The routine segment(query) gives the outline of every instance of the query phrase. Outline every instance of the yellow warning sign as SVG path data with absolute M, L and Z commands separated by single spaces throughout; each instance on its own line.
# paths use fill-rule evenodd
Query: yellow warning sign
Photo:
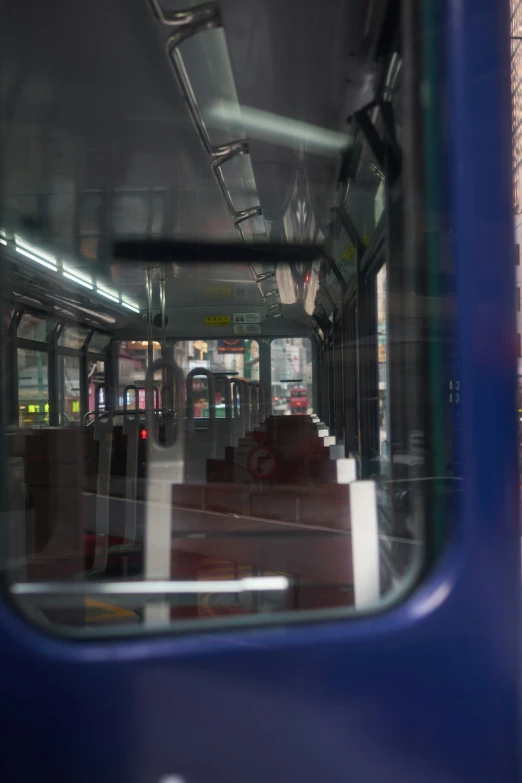
M 214 326 L 231 325 L 231 315 L 210 315 L 208 316 L 204 316 L 204 324 L 208 326 Z

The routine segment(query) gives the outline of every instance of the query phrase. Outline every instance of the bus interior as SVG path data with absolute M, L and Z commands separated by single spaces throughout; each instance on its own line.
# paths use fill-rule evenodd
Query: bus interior
M 59 0 L 52 15 L 40 5 L 22 20 L 23 6 L 10 7 L 6 30 L 24 27 L 24 41 L 5 35 L 4 131 L 0 239 L 3 307 L 3 412 L 9 528 L 5 572 L 16 604 L 40 623 L 71 633 L 117 632 L 124 626 L 191 628 L 195 621 L 250 620 L 370 610 L 412 586 L 425 566 L 427 516 L 443 517 L 426 476 L 445 476 L 450 497 L 459 465 L 448 456 L 459 390 L 448 408 L 447 393 L 434 378 L 452 377 L 451 312 L 442 299 L 452 271 L 430 278 L 417 244 L 424 206 L 421 195 L 405 208 L 405 196 L 425 164 L 413 140 L 422 134 L 423 108 L 413 86 L 403 83 L 399 3 L 330 0 L 327 11 L 309 0 L 207 3 L 186 9 L 166 0 L 92 1 L 77 36 L 74 8 Z M 52 30 L 53 45 L 37 45 Z M 427 398 L 441 414 L 434 419 Z

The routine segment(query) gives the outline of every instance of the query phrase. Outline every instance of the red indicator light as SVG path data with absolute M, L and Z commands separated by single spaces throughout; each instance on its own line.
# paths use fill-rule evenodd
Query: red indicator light
M 146 440 L 147 438 L 147 431 L 148 430 L 144 429 L 141 432 L 141 438 L 142 440 Z

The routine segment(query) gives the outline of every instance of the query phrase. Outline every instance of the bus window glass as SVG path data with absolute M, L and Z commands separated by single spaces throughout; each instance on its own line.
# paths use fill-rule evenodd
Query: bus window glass
M 58 360 L 59 396 L 59 410 L 60 424 L 66 426 L 75 422 L 80 422 L 81 418 L 80 407 L 80 357 L 66 356 L 59 354 Z
M 94 353 L 104 353 L 109 345 L 111 339 L 110 335 L 94 331 L 89 339 L 88 348 L 89 352 Z
M 312 364 L 312 352 L 310 338 L 284 338 L 271 341 L 271 350 L 272 404 L 274 413 L 289 415 L 300 413 L 308 413 L 313 409 Z
M 56 322 L 25 313 L 22 317 L 18 329 L 18 337 L 24 339 L 41 342 L 45 342 L 52 331 L 56 327 Z
M 89 332 L 88 329 L 75 326 L 73 327 L 67 327 L 63 329 L 59 337 L 58 342 L 58 346 L 78 350 L 80 350 L 83 346 Z
M 47 352 L 18 348 L 17 354 L 18 368 L 18 390 L 19 412 L 19 424 L 21 428 L 30 428 L 48 424 L 49 420 L 48 358 Z
M 452 451 L 461 416 L 460 364 L 454 354 L 453 262 L 447 241 L 433 242 L 446 204 L 426 203 L 424 184 L 441 169 L 436 140 L 448 138 L 431 73 L 403 74 L 400 46 L 413 54 L 420 70 L 428 63 L 404 37 L 412 27 L 397 18 L 404 3 L 395 4 L 385 42 L 373 21 L 353 31 L 353 56 L 343 49 L 344 24 L 332 46 L 339 69 L 305 59 L 305 38 L 289 68 L 275 68 L 285 53 L 270 53 L 282 95 L 298 95 L 297 114 L 276 101 L 243 105 L 248 77 L 233 66 L 227 49 L 234 3 L 225 3 L 220 25 L 185 38 L 172 64 L 159 36 L 137 32 L 143 80 L 133 80 L 132 101 L 113 99 L 136 54 L 103 35 L 94 46 L 56 46 L 44 36 L 28 36 L 38 47 L 9 47 L 9 74 L 38 73 L 40 48 L 60 54 L 51 90 L 25 91 L 0 137 L 2 167 L 0 264 L 4 362 L 0 363 L 5 401 L 4 453 L 22 460 L 27 487 L 26 522 L 32 541 L 0 548 L 14 596 L 52 626 L 93 634 L 188 628 L 240 619 L 273 622 L 317 611 L 321 617 L 374 611 L 414 585 L 426 570 L 426 541 L 444 542 L 429 526 L 450 519 L 462 467 Z M 347 79 L 365 85 L 364 103 L 320 103 L 324 79 L 334 79 L 327 96 L 342 95 Z M 143 11 L 143 24 L 160 25 L 144 4 L 128 13 L 120 2 L 122 31 Z M 74 19 L 61 15 L 56 35 L 74 41 Z M 275 81 L 252 72 L 252 91 L 265 84 L 273 92 Z M 163 360 L 154 370 L 152 409 L 146 391 L 152 363 Z M 69 109 L 88 106 L 78 144 L 78 113 Z M 443 200 L 445 188 L 431 182 L 429 195 Z M 73 75 L 112 75 L 92 83 Z M 307 78 L 310 66 L 322 71 L 316 82 Z M 52 558 L 43 545 L 53 530 Z M 165 0 L 167 10 L 183 8 L 177 0 Z M 401 156 L 405 138 L 417 141 Z M 260 61 L 254 39 L 252 69 Z M 259 40 L 275 40 L 267 28 Z M 167 125 L 175 117 L 175 139 Z M 214 144 L 226 151 L 216 159 Z

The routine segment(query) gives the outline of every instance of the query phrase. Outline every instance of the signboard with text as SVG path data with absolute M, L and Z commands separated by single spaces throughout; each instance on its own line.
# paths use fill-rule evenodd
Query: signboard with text
M 222 340 L 218 340 L 218 353 L 245 354 L 245 347 L 244 340 L 240 339 L 224 339 Z

